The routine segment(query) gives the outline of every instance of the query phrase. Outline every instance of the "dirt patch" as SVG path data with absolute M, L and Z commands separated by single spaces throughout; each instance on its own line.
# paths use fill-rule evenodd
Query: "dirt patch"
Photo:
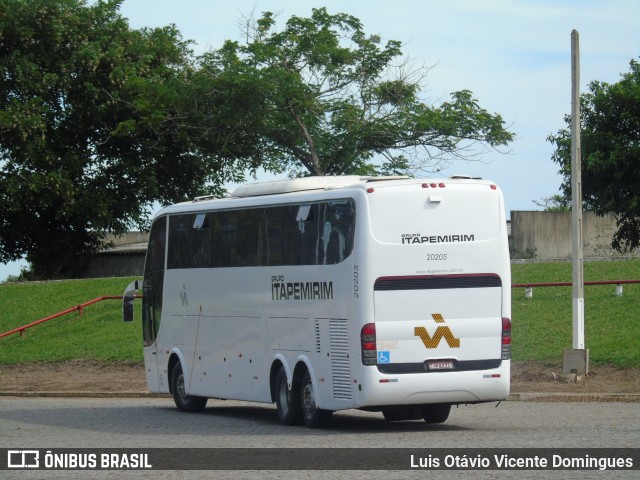
M 16 365 L 0 365 L 0 392 L 106 392 L 143 392 L 147 390 L 144 365 L 137 363 L 108 363 L 82 360 L 51 363 L 38 362 Z
M 570 376 L 562 375 L 562 369 L 560 364 L 554 365 L 549 365 L 542 362 L 512 362 L 511 381 L 511 393 L 539 392 L 549 393 L 598 394 L 602 393 L 621 394 L 640 394 L 640 369 L 623 369 L 609 365 L 591 365 L 587 376 L 577 378 Z
M 144 365 L 136 363 L 105 363 L 93 361 L 69 361 L 58 363 L 33 363 L 18 365 L 0 365 L 0 392 L 147 392 Z M 599 365 L 592 366 L 587 377 L 576 383 L 568 383 L 566 378 L 560 375 L 561 369 L 559 365 L 548 365 L 541 362 L 512 362 L 511 393 L 586 394 L 640 394 L 640 369 L 621 369 L 613 366 Z

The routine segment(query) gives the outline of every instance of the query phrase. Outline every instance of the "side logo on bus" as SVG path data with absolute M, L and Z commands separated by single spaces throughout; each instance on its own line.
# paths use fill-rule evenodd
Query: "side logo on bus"
M 425 327 L 414 327 L 414 336 L 419 336 L 426 348 L 431 349 L 439 346 L 441 340 L 444 338 L 450 348 L 460 348 L 460 339 L 455 337 L 448 326 L 438 326 L 433 336 L 429 334 Z M 440 324 L 446 322 L 441 314 L 432 314 L 432 317 L 436 323 Z

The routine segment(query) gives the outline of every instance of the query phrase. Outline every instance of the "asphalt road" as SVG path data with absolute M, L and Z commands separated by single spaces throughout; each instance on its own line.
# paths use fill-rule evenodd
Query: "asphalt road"
M 275 406 L 211 400 L 204 413 L 190 414 L 177 411 L 170 399 L 17 398 L 5 397 L 0 399 L 0 448 L 195 448 L 233 447 L 350 448 L 372 447 L 393 448 L 567 448 L 637 448 L 640 444 L 640 403 L 580 403 L 508 402 L 453 408 L 448 421 L 440 425 L 428 425 L 421 421 L 394 423 L 386 422 L 379 413 L 348 411 L 335 414 L 331 428 L 314 430 L 303 427 L 284 427 L 277 422 Z M 124 472 L 104 471 L 100 472 L 72 471 L 45 472 L 5 471 L 0 473 L 2 478 L 175 478 L 176 474 L 170 471 Z M 341 472 L 295 472 L 277 471 L 261 472 L 202 471 L 182 473 L 180 478 L 342 478 Z M 532 471 L 482 472 L 474 471 L 473 478 L 605 478 L 600 471 L 562 471 L 548 472 Z M 425 471 L 359 471 L 348 473 L 349 478 L 436 478 Z M 470 472 L 439 472 L 437 478 L 467 478 Z M 607 472 L 606 478 L 637 478 L 637 472 Z

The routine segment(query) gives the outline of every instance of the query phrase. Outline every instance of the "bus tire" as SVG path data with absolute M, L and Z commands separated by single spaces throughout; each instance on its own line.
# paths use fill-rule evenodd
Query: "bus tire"
M 289 426 L 302 424 L 302 416 L 300 406 L 300 397 L 296 387 L 296 382 L 294 381 L 290 390 L 288 386 L 287 377 L 284 367 L 280 367 L 276 377 L 275 387 L 277 412 L 279 421 L 283 424 Z
M 305 424 L 311 428 L 323 427 L 329 424 L 331 420 L 333 412 L 328 410 L 324 410 L 317 407 L 311 376 L 307 369 L 303 375 L 300 392 L 300 400 L 302 411 L 302 416 Z
M 171 390 L 175 404 L 179 410 L 187 412 L 201 412 L 205 407 L 208 399 L 206 397 L 192 396 L 186 393 L 183 370 L 180 362 L 177 362 L 172 370 L 171 379 Z
M 422 406 L 421 410 L 424 421 L 431 424 L 444 423 L 448 419 L 450 412 L 451 408 L 451 404 L 430 404 Z

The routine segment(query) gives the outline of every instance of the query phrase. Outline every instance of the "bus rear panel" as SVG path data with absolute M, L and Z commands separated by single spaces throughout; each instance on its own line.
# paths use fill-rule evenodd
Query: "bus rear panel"
M 485 181 L 461 179 L 374 187 L 367 193 L 368 226 L 371 242 L 364 257 L 369 259 L 365 267 L 373 301 L 365 316 L 365 332 L 361 334 L 363 357 L 363 377 L 359 404 L 364 407 L 411 404 L 452 403 L 471 403 L 506 399 L 509 391 L 510 375 L 510 274 L 506 226 L 502 196 L 496 185 Z

